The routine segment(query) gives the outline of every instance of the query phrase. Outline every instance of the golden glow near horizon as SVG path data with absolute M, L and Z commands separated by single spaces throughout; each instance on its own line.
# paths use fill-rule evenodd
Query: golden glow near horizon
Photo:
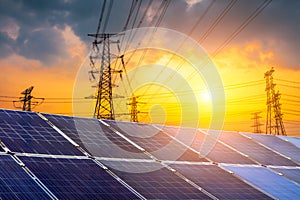
M 299 86 L 291 87 L 286 87 L 279 83 L 276 79 L 288 80 L 297 82 L 300 75 L 300 71 L 287 68 L 283 63 L 274 63 L 274 57 L 280 55 L 276 55 L 270 50 L 262 50 L 258 42 L 254 42 L 241 46 L 233 46 L 224 50 L 214 58 L 225 87 L 226 103 L 226 115 L 224 127 L 225 130 L 241 131 L 252 131 L 251 124 L 252 126 L 251 112 L 261 111 L 261 122 L 264 123 L 266 112 L 265 82 L 263 76 L 264 72 L 274 66 L 276 71 L 274 74 L 276 85 L 276 89 L 282 93 L 282 110 L 284 114 L 284 120 L 288 135 L 293 136 L 299 136 L 300 133 L 293 126 L 293 122 L 299 121 L 299 115 L 289 110 L 299 110 L 295 103 L 287 95 L 299 95 Z M 49 68 L 41 66 L 41 63 L 18 56 L 13 56 L 8 59 L 0 61 L 2 68 L 2 72 L 0 76 L 1 85 L 6 85 L 0 89 L 1 95 L 14 96 L 19 96 L 19 93 L 30 85 L 35 85 L 33 95 L 37 97 L 45 97 L 46 99 L 44 104 L 36 108 L 35 111 L 51 113 L 56 113 L 72 115 L 72 95 L 74 80 L 76 76 L 78 64 L 82 62 L 85 55 L 85 51 L 79 38 L 75 37 L 71 30 L 65 29 L 66 37 L 72 36 L 69 52 L 74 58 L 69 61 L 62 61 L 56 66 L 49 67 Z M 179 74 L 185 79 L 187 79 L 191 87 L 191 91 L 180 90 L 180 85 L 177 86 L 178 90 L 175 93 L 160 85 L 144 85 L 133 91 L 135 96 L 140 96 L 139 101 L 144 103 L 139 104 L 138 108 L 141 112 L 138 117 L 141 122 L 164 123 L 170 125 L 179 125 L 183 111 L 193 113 L 193 105 L 184 96 L 192 94 L 195 96 L 199 110 L 199 122 L 198 126 L 202 128 L 208 128 L 212 115 L 211 96 L 207 89 L 204 81 L 198 76 L 195 77 L 191 76 L 191 66 L 187 63 L 182 63 L 182 58 L 175 56 L 169 64 L 168 62 L 172 56 L 171 52 L 159 51 L 148 51 L 140 66 L 153 64 L 162 66 L 166 65 Z M 95 94 L 92 92 L 88 93 L 84 96 L 78 94 L 77 98 L 83 98 L 79 100 L 73 99 L 74 105 L 78 104 L 80 108 L 75 115 L 92 117 L 94 101 L 90 99 L 83 99 L 84 97 Z M 127 67 L 128 72 L 134 69 L 138 70 L 138 60 L 143 51 L 136 53 L 136 59 L 132 59 Z M 116 99 L 115 108 L 128 113 L 130 107 L 128 106 L 121 108 L 123 103 L 128 103 L 128 99 L 117 101 Z M 0 108 L 14 109 L 10 100 L 0 102 Z M 178 83 L 170 75 L 162 78 L 165 83 L 173 85 Z M 54 101 L 49 99 L 54 98 L 66 97 L 71 99 Z M 145 74 L 144 77 L 134 77 L 133 82 L 147 77 L 151 74 Z M 116 118 L 123 120 L 129 120 L 129 115 L 120 116 Z M 182 97 L 185 101 L 179 102 L 178 96 Z M 242 85 L 239 83 L 253 82 L 255 82 Z M 91 87 L 87 80 L 86 87 Z M 260 128 L 264 131 L 264 125 Z M 125 76 L 122 81 L 126 81 Z M 127 97 L 133 95 L 129 93 Z M 75 49 L 71 48 L 75 45 Z

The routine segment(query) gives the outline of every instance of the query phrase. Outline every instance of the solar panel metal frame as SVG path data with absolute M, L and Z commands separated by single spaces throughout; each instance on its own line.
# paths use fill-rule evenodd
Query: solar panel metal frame
M 172 164 L 169 166 L 176 170 L 192 181 L 206 190 L 215 196 L 220 199 L 272 199 L 271 197 L 259 190 L 246 183 L 242 180 L 215 165 L 209 164 Z
M 176 174 L 155 161 L 151 162 L 145 162 L 123 161 L 100 161 L 107 166 L 109 166 L 112 171 L 134 188 L 147 199 L 210 199 L 215 197 L 210 194 L 205 193 L 200 191 L 200 187 L 196 187 L 189 183 L 185 179 L 181 177 L 176 175 Z M 147 169 L 144 171 L 139 171 L 142 169 Z M 135 173 L 129 172 L 130 171 L 135 171 Z
M 275 167 L 270 167 L 270 168 L 278 173 L 282 174 L 282 175 L 291 180 L 295 182 L 300 185 L 300 168 L 296 167 L 277 167 L 273 166 Z
M 300 189 L 299 185 L 292 181 L 264 167 L 256 165 L 241 166 L 235 165 L 237 166 L 231 165 L 221 164 L 222 168 L 232 172 L 240 177 L 249 183 L 259 188 L 269 194 L 275 199 L 297 199 L 300 195 Z
M 136 199 L 142 197 L 136 193 L 134 189 L 127 187 L 121 181 L 117 179 L 105 169 L 96 164 L 94 161 L 88 158 L 83 159 L 73 158 L 37 157 L 19 156 L 19 158 L 39 179 L 58 199 L 89 199 L 93 198 Z
M 136 144 L 144 149 L 155 157 L 160 160 L 176 160 L 196 162 L 209 162 L 206 158 L 201 158 L 198 154 L 187 147 L 183 145 L 155 127 L 151 126 L 153 125 L 137 123 L 119 122 L 104 120 L 104 122 L 110 125 L 114 129 L 121 133 L 130 140 Z M 125 125 L 126 130 L 123 129 Z M 142 137 L 139 136 L 142 135 Z
M 292 144 L 277 137 L 273 135 L 252 134 L 249 134 L 243 133 L 243 134 L 264 145 L 274 150 L 279 153 L 292 159 L 298 163 L 300 163 L 300 148 L 299 148 Z
M 287 136 L 277 136 L 275 137 L 279 137 L 279 138 L 289 142 L 299 148 L 300 148 L 300 138 L 293 137 Z
M 220 141 L 217 141 L 217 142 L 210 152 L 206 155 L 206 158 L 214 162 L 221 163 L 243 164 L 255 164 L 255 162 L 251 160 L 246 156 L 232 149 L 224 144 Z M 191 128 L 174 127 L 166 126 L 167 127 L 162 127 L 162 130 L 168 134 L 172 134 L 170 135 L 177 138 L 176 139 L 180 140 L 187 145 L 190 145 L 190 149 L 191 148 L 199 153 L 200 153 L 200 148 L 203 143 L 205 139 L 206 133 L 198 129 L 194 129 L 197 131 L 194 138 L 193 142 L 190 144 L 186 143 L 183 135 L 187 133 L 185 132 Z M 178 130 L 178 129 L 183 130 L 178 132 Z M 226 154 L 225 156 L 223 155 Z
M 30 175 L 11 155 L 0 155 L 0 164 L 1 168 L 0 173 L 0 199 L 38 199 L 36 200 L 43 199 L 51 199 L 55 197 L 50 194 L 42 187 L 38 184 L 37 180 Z M 3 191 L 7 189 L 7 192 Z
M 259 163 L 265 165 L 289 166 L 297 166 L 298 164 L 287 158 L 265 147 L 245 136 L 238 133 L 223 131 L 220 137 L 220 140 L 236 149 L 241 152 L 247 155 Z
M 119 158 L 146 159 L 150 159 L 142 150 L 131 144 L 108 127 L 96 119 L 74 117 L 43 114 L 43 116 L 56 126 L 65 134 L 69 137 L 82 148 L 91 155 L 96 157 Z
M 0 130 L 0 138 L 4 145 L 8 147 L 12 152 L 29 153 L 45 154 L 60 155 L 83 155 L 82 153 L 59 133 L 48 124 L 35 113 L 29 112 L 16 111 L 4 110 L 0 109 L 0 119 L 1 123 Z

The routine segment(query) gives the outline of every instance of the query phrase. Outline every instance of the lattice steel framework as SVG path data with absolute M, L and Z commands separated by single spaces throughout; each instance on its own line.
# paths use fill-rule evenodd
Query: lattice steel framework
M 285 129 L 282 118 L 283 114 L 281 112 L 281 105 L 279 101 L 280 99 L 281 93 L 280 95 L 279 91 L 275 92 L 275 88 L 276 84 L 273 83 L 273 74 L 275 70 L 272 68 L 264 74 L 264 78 L 266 79 L 266 89 L 265 89 L 267 96 L 267 103 L 266 101 L 267 106 L 267 110 L 266 129 L 266 134 L 282 135 L 286 135 Z

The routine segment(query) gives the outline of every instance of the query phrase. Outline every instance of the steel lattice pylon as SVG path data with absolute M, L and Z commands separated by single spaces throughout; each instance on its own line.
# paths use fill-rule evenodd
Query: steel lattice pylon
M 273 74 L 275 70 L 272 67 L 272 69 L 266 72 L 264 76 L 266 80 L 266 90 L 265 88 L 267 95 L 267 111 L 266 130 L 266 134 L 282 135 L 286 135 L 285 129 L 282 118 L 283 114 L 281 112 L 281 105 L 279 102 L 281 93 L 280 95 L 279 91 L 275 92 L 275 85 L 277 85 L 273 83 Z
M 96 87 L 96 92 L 95 96 L 96 100 L 96 103 L 94 111 L 94 117 L 100 119 L 108 119 L 112 120 L 115 119 L 113 106 L 112 93 L 112 79 L 111 60 L 110 45 L 111 41 L 110 40 L 110 36 L 115 34 L 99 34 L 95 35 L 91 34 L 88 36 L 92 36 L 97 37 L 93 44 L 95 53 L 96 54 L 90 57 L 92 68 L 90 72 L 94 78 L 94 74 L 99 74 L 99 81 Z M 101 58 L 100 67 L 95 66 L 95 59 L 99 59 L 97 58 Z M 98 44 L 101 44 L 101 48 L 100 50 Z M 97 38 L 101 39 L 98 42 Z

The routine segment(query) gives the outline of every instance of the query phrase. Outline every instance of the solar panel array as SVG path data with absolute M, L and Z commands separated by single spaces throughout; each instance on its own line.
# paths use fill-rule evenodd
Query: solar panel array
M 207 131 L 198 129 L 184 128 L 137 123 L 121 122 L 35 113 L 0 109 L 0 199 L 147 199 L 297 199 L 300 195 L 300 151 L 298 138 L 230 132 L 223 131 L 218 140 L 206 156 L 200 155 L 200 148 L 208 135 Z

